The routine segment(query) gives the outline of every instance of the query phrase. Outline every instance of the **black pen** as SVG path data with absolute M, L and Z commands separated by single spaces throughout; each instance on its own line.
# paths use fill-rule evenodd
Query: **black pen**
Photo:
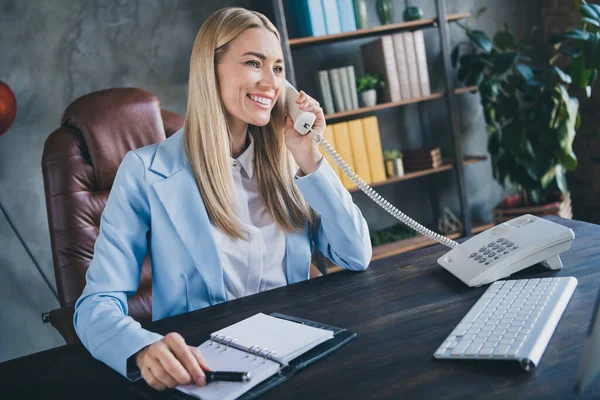
M 206 381 L 208 383 L 218 381 L 243 382 L 248 382 L 250 379 L 250 372 L 240 372 L 218 371 L 205 371 Z

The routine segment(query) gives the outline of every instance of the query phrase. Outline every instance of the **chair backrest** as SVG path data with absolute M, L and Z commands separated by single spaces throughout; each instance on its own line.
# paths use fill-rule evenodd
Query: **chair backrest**
M 72 308 L 85 287 L 85 275 L 93 256 L 94 245 L 99 233 L 100 218 L 104 208 L 119 165 L 128 151 L 164 140 L 183 126 L 184 119 L 177 114 L 161 109 L 157 98 L 144 90 L 132 88 L 114 88 L 84 95 L 71 103 L 63 115 L 60 128 L 51 133 L 45 143 L 42 159 L 42 166 L 55 276 L 61 308 Z M 146 257 L 138 292 L 129 299 L 129 315 L 141 322 L 151 321 L 151 276 L 150 265 Z

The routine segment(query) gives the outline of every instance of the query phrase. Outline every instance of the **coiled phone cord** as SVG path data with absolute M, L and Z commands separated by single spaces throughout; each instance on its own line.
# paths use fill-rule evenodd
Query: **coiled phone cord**
M 415 230 L 424 236 L 436 241 L 441 244 L 450 248 L 458 246 L 457 242 L 430 230 L 407 216 L 402 212 L 387 201 L 360 178 L 323 137 L 313 131 L 315 142 L 324 148 L 326 151 L 337 164 L 348 178 L 352 180 L 365 194 L 386 211 L 393 216 L 409 227 Z

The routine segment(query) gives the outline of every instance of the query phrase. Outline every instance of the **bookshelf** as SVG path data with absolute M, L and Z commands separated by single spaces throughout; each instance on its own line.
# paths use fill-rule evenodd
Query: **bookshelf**
M 413 98 L 397 102 L 390 102 L 378 104 L 370 107 L 362 107 L 357 109 L 325 115 L 326 121 L 352 116 L 360 116 L 369 112 L 410 104 L 418 103 L 438 99 L 444 97 L 445 93 L 443 92 L 437 92 L 431 94 L 428 96 Z M 459 94 L 477 91 L 476 85 L 472 87 L 468 87 L 455 89 L 455 94 Z
M 284 0 L 271 0 L 275 23 L 280 33 L 284 58 L 286 59 L 287 79 L 296 86 L 296 77 L 294 59 L 294 51 L 325 45 L 334 45 L 355 40 L 392 34 L 403 31 L 412 31 L 429 28 L 438 29 L 444 77 L 445 91 L 433 92 L 429 95 L 396 102 L 379 103 L 371 107 L 364 107 L 347 111 L 328 114 L 325 117 L 328 122 L 361 117 L 365 114 L 375 114 L 382 110 L 400 107 L 410 104 L 417 104 L 421 115 L 423 103 L 443 100 L 448 111 L 449 123 L 448 135 L 450 135 L 453 159 L 445 159 L 441 166 L 407 173 L 401 177 L 395 177 L 370 185 L 374 187 L 397 183 L 421 177 L 428 177 L 431 201 L 433 208 L 438 206 L 436 190 L 430 178 L 435 174 L 453 170 L 455 173 L 463 231 L 448 236 L 452 238 L 466 237 L 489 228 L 492 225 L 482 224 L 472 225 L 471 216 L 467 198 L 464 169 L 468 165 L 484 161 L 488 158 L 484 156 L 463 156 L 462 140 L 458 127 L 458 114 L 456 102 L 456 96 L 476 91 L 478 87 L 456 87 L 450 56 L 449 23 L 470 17 L 468 12 L 447 14 L 446 0 L 435 0 L 436 17 L 406 22 L 395 23 L 347 32 L 313 37 L 289 38 L 287 20 L 285 13 Z M 436 243 L 424 237 L 415 237 L 375 247 L 373 251 L 373 260 L 425 247 Z M 424 144 L 428 147 L 430 138 L 424 133 Z M 335 272 L 337 267 L 329 265 L 326 272 Z M 350 192 L 361 191 L 355 187 Z M 437 217 L 437 211 L 433 209 L 433 215 Z M 320 261 L 324 263 L 323 257 Z
M 376 36 L 386 34 L 390 34 L 409 29 L 420 29 L 430 27 L 435 27 L 439 26 L 439 18 L 429 18 L 406 22 L 397 23 L 357 30 L 352 32 L 347 32 L 338 34 L 292 39 L 289 40 L 290 47 L 297 47 L 306 46 L 314 44 L 322 44 L 345 40 L 364 38 L 372 36 Z M 470 13 L 460 13 L 458 14 L 451 14 L 446 17 L 446 21 L 451 22 L 470 17 Z

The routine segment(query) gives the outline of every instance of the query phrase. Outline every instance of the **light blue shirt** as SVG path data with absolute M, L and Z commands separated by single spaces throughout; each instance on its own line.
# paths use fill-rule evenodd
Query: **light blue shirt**
M 159 334 L 143 329 L 140 324 L 128 315 L 127 299 L 137 291 L 144 257 L 148 252 L 152 266 L 152 307 L 153 321 L 220 303 L 226 300 L 223 270 L 206 211 L 185 151 L 182 129 L 165 141 L 127 153 L 119 168 L 101 219 L 99 235 L 95 243 L 94 256 L 86 275 L 87 284 L 75 306 L 74 325 L 80 339 L 93 356 L 130 379 L 140 377 L 127 375 L 127 359 L 144 347 L 162 338 Z M 285 273 L 288 285 L 308 279 L 312 252 L 315 245 L 335 264 L 347 269 L 358 271 L 366 269 L 371 259 L 372 251 L 367 224 L 348 192 L 326 161 L 322 161 L 318 168 L 309 176 L 293 179 L 304 198 L 321 218 L 321 223 L 313 233 L 306 224 L 303 229 L 285 234 Z

